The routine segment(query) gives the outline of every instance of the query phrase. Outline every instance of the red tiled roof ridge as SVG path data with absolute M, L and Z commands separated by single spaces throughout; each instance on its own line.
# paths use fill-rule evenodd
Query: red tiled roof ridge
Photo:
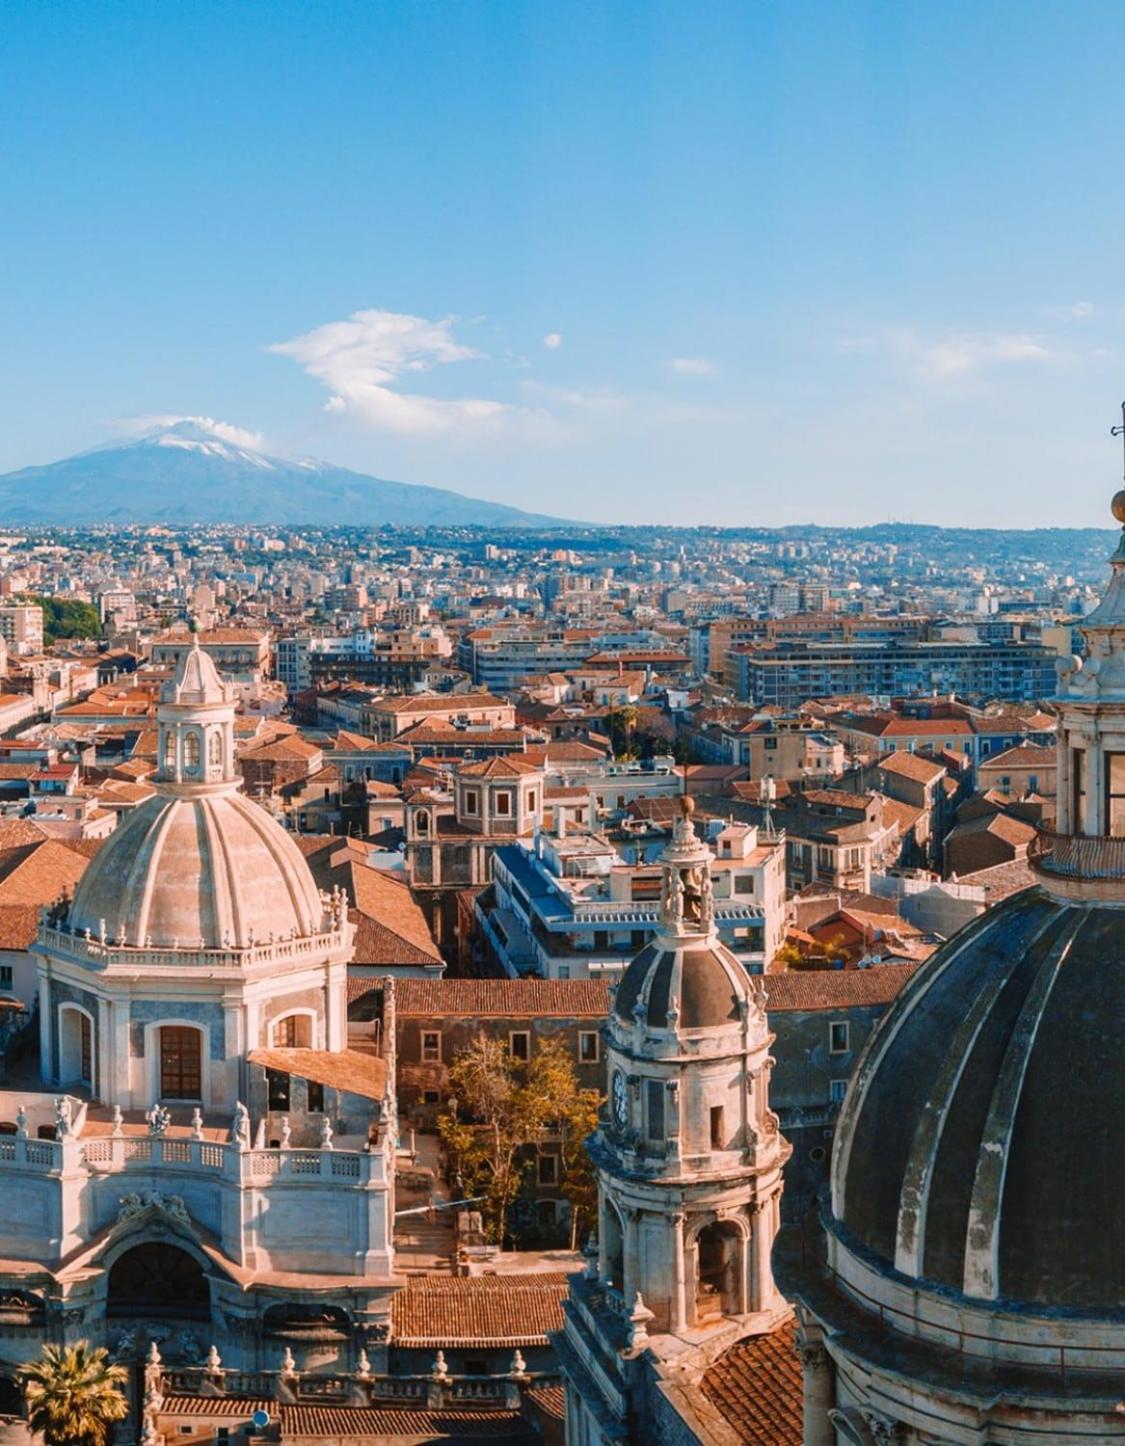
M 608 1015 L 610 998 L 608 985 L 604 980 L 494 979 L 407 979 L 396 981 L 396 1014 L 400 1016 L 415 1015 L 437 1019 L 443 1016 L 539 1015 L 604 1017 Z

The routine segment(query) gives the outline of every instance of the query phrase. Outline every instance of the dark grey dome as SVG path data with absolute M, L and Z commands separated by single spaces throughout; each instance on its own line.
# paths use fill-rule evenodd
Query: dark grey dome
M 669 1012 L 677 1003 L 679 1012 L 673 1023 L 680 1029 L 715 1027 L 739 1021 L 743 1001 L 750 998 L 749 980 L 740 962 L 723 944 L 703 934 L 675 940 L 662 936 L 639 952 L 627 968 L 616 991 L 615 1012 L 619 1019 L 632 1024 L 638 1004 L 649 1027 L 662 1029 L 670 1026 Z
M 833 1170 L 833 1205 L 846 1240 L 911 1276 L 976 1296 L 1082 1310 L 1125 1307 L 1125 908 L 1096 903 L 1074 905 L 1035 887 L 1006 901 L 954 937 L 918 972 L 874 1033 L 859 1063 L 838 1128 Z

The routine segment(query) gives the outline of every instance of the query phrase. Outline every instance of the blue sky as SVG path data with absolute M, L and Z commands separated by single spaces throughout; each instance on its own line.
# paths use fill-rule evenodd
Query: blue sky
M 310 454 L 399 480 L 436 483 L 530 508 L 601 520 L 728 523 L 916 521 L 1020 525 L 1101 523 L 1121 465 L 1107 432 L 1125 389 L 1125 205 L 1119 172 L 1125 121 L 1117 5 L 1090 3 L 800 3 L 526 0 L 398 0 L 394 3 L 6 0 L 0 14 L 0 470 L 41 462 L 105 441 L 143 417 L 205 414 L 260 435 L 271 451 Z

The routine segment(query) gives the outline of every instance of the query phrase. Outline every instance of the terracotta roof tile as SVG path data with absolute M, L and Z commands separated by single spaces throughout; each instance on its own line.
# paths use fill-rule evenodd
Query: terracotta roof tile
M 563 1328 L 562 1304 L 569 1287 L 569 1275 L 544 1273 L 524 1276 L 489 1276 L 462 1278 L 432 1276 L 414 1277 L 391 1299 L 392 1339 L 396 1345 L 418 1348 L 546 1346 L 548 1333 Z
M 384 1059 L 355 1050 L 333 1052 L 298 1048 L 260 1048 L 249 1052 L 249 1061 L 269 1069 L 291 1074 L 372 1100 L 381 1100 L 386 1093 L 387 1065 Z
M 911 962 L 900 965 L 878 965 L 863 969 L 837 970 L 832 969 L 796 970 L 761 976 L 767 995 L 767 1012 L 812 1011 L 890 1004 L 920 966 Z
M 604 1018 L 609 1014 L 609 986 L 601 980 L 487 979 L 408 979 L 395 981 L 396 1015 L 438 1018 L 445 1016 L 585 1017 Z
M 0 949 L 11 951 L 27 951 L 37 935 L 39 918 L 39 906 L 32 904 L 0 904 Z
M 298 1405 L 282 1407 L 280 1412 L 282 1440 L 300 1437 L 321 1437 L 341 1442 L 362 1437 L 380 1441 L 451 1442 L 480 1438 L 502 1439 L 533 1442 L 540 1439 L 526 1419 L 518 1411 L 444 1410 L 431 1412 L 359 1407 Z
M 795 1330 L 792 1320 L 769 1333 L 740 1342 L 725 1352 L 704 1374 L 701 1389 L 748 1446 L 801 1446 L 803 1439 L 803 1377 L 795 1349 Z

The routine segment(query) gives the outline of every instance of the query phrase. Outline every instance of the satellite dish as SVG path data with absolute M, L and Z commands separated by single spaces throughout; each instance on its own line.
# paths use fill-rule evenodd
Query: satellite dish
M 263 1409 L 258 1409 L 253 1412 L 251 1419 L 252 1426 L 257 1430 L 265 1430 L 270 1424 L 271 1418 L 269 1412 Z

